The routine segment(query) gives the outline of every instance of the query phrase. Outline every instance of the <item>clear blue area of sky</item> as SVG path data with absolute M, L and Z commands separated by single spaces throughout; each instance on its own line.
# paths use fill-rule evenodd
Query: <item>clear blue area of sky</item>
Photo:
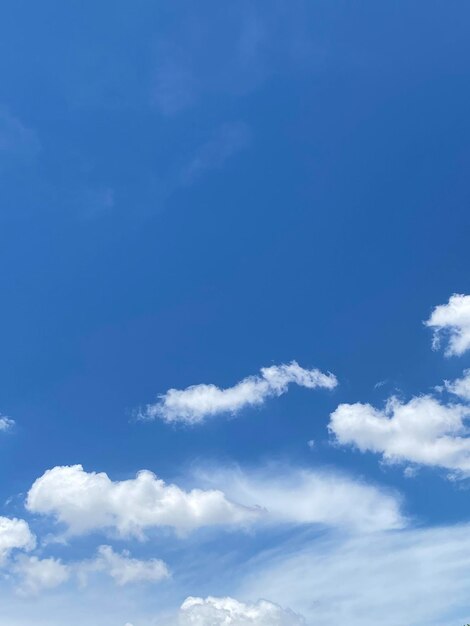
M 413 480 L 405 479 L 400 468 L 381 468 L 376 457 L 328 446 L 327 418 L 340 402 L 367 401 L 380 404 L 394 391 L 408 398 L 459 374 L 470 359 L 448 360 L 430 350 L 430 332 L 421 324 L 436 304 L 444 303 L 452 292 L 469 293 L 470 38 L 468 34 L 470 7 L 466 2 L 371 1 L 201 2 L 16 0 L 3 2 L 0 12 L 0 393 L 1 411 L 17 420 L 16 433 L 0 440 L 0 500 L 27 490 L 35 478 L 54 465 L 79 463 L 119 479 L 147 467 L 168 480 L 181 475 L 188 465 L 200 459 L 255 465 L 265 459 L 286 459 L 306 465 L 331 465 L 398 489 L 405 495 L 407 512 L 425 524 L 469 520 L 468 493 L 448 483 L 434 470 L 424 470 Z M 226 387 L 267 365 L 291 361 L 336 373 L 341 385 L 332 393 L 295 388 L 286 396 L 230 420 L 211 420 L 202 428 L 169 427 L 161 422 L 135 422 L 134 410 L 167 390 L 204 382 Z M 317 444 L 313 452 L 306 444 L 312 438 Z

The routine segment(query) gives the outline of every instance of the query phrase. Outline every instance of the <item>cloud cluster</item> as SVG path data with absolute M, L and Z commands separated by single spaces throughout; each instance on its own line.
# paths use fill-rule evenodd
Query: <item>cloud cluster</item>
M 160 582 L 170 576 L 169 569 L 163 561 L 154 558 L 145 560 L 133 558 L 126 549 L 121 553 L 115 552 L 111 546 L 103 545 L 98 548 L 95 558 L 65 563 L 55 557 L 41 558 L 35 555 L 19 554 L 8 563 L 4 564 L 5 571 L 12 575 L 17 584 L 16 590 L 25 595 L 37 595 L 43 591 L 55 588 L 70 580 L 72 576 L 78 578 L 82 588 L 88 584 L 90 576 L 97 573 L 109 576 L 120 587 L 131 584 Z
M 254 604 L 246 604 L 230 597 L 208 597 L 204 599 L 199 597 L 188 597 L 181 606 L 178 623 L 182 626 L 283 626 L 303 626 L 304 622 L 302 618 L 291 611 L 283 609 L 277 605 L 262 599 Z
M 411 475 L 414 465 L 439 467 L 450 470 L 452 477 L 466 477 L 470 475 L 470 436 L 468 426 L 470 415 L 470 370 L 465 370 L 462 377 L 452 381 L 444 380 L 444 387 L 435 387 L 440 391 L 444 390 L 459 398 L 459 402 L 446 402 L 429 394 L 414 397 L 406 403 L 394 397 L 389 398 L 382 410 L 366 403 L 340 404 L 330 417 L 329 429 L 339 444 L 353 446 L 363 452 L 379 453 L 385 462 L 413 464 L 405 470 Z M 444 337 L 447 341 L 445 352 L 446 356 L 461 355 L 470 348 L 470 295 L 454 294 L 449 299 L 448 303 L 435 307 L 430 318 L 424 323 L 434 331 L 433 346 L 436 350 Z
M 377 409 L 369 404 L 342 404 L 331 414 L 329 428 L 339 444 L 354 446 L 363 452 L 368 451 L 381 454 L 385 461 L 391 463 L 412 463 L 445 468 L 457 473 L 466 475 L 470 473 L 470 439 L 465 421 L 470 415 L 470 407 L 459 404 L 443 404 L 433 397 L 426 395 L 413 398 L 405 404 L 393 397 L 389 399 L 383 410 Z
M 362 611 L 356 612 L 352 593 L 343 599 L 321 583 L 323 572 L 332 579 L 358 567 L 360 550 L 368 551 L 390 567 L 388 551 L 400 533 L 387 532 L 402 529 L 404 539 L 395 542 L 405 564 L 407 557 L 406 537 L 414 535 L 402 514 L 400 499 L 395 493 L 336 472 L 314 470 L 272 463 L 256 469 L 217 468 L 195 470 L 192 478 L 200 488 L 186 489 L 164 481 L 146 470 L 127 480 L 113 481 L 106 473 L 86 472 L 81 465 L 53 467 L 36 480 L 27 494 L 26 507 L 31 513 L 50 516 L 65 527 L 66 536 L 83 535 L 97 531 L 114 533 L 127 538 L 143 539 L 153 528 L 172 528 L 179 536 L 205 526 L 241 528 L 313 525 L 334 529 L 345 550 L 340 559 L 333 544 L 322 548 L 328 556 L 308 551 L 291 558 L 286 552 L 279 555 L 278 563 L 271 562 L 262 585 L 253 577 L 253 594 L 241 589 L 240 598 L 271 597 L 284 606 L 292 606 L 320 624 L 329 623 L 336 617 L 330 610 L 336 601 L 344 604 L 359 624 Z M 331 415 L 328 428 L 338 444 L 381 455 L 384 462 L 442 467 L 458 477 L 470 476 L 470 439 L 467 423 L 470 413 L 470 370 L 466 370 L 460 379 L 445 382 L 445 389 L 455 396 L 454 402 L 430 395 L 415 396 L 406 403 L 392 396 L 381 409 L 365 403 L 340 404 Z M 171 577 L 167 563 L 155 557 L 143 560 L 132 557 L 129 551 L 116 552 L 110 545 L 101 545 L 93 558 L 66 563 L 57 558 L 25 554 L 35 548 L 35 538 L 24 520 L 0 518 L 0 563 L 24 593 L 33 594 L 62 585 L 75 576 L 85 586 L 90 577 L 109 576 L 119 587 L 140 583 L 156 583 Z M 251 376 L 224 390 L 213 385 L 196 385 L 181 390 L 171 389 L 145 410 L 145 417 L 196 424 L 213 415 L 237 412 L 248 406 L 260 406 L 269 398 L 286 394 L 290 383 L 309 388 L 334 388 L 337 384 L 336 376 L 314 369 L 306 370 L 295 362 L 261 369 L 258 376 Z M 299 615 L 263 599 L 249 604 L 230 597 L 190 597 L 170 616 L 181 626 L 302 626 L 305 622 Z M 436 308 L 426 324 L 435 330 L 435 345 L 445 333 L 449 340 L 446 354 L 462 354 L 470 345 L 470 317 L 467 330 L 464 311 L 469 296 L 452 296 L 447 304 Z M 310 594 L 320 609 L 312 612 L 303 600 Z M 320 590 L 329 600 L 328 608 L 322 610 Z M 417 534 L 415 540 L 426 542 L 430 537 Z M 319 590 L 309 588 L 311 579 L 317 581 Z M 418 613 L 416 624 L 424 617 Z M 354 583 L 349 586 L 357 594 Z
M 343 621 L 349 626 L 395 626 L 400 623 L 416 626 L 448 626 L 463 624 L 468 613 L 468 580 L 470 576 L 470 527 L 466 525 L 450 525 L 437 528 L 409 528 L 399 532 L 387 532 L 364 536 L 333 532 L 297 537 L 296 541 L 279 541 L 277 546 L 257 553 L 242 570 L 228 570 L 225 558 L 214 559 L 217 575 L 211 579 L 212 595 L 220 599 L 227 594 L 249 607 L 258 605 L 257 598 L 264 598 L 281 607 L 290 607 L 310 625 L 327 626 Z M 109 586 L 98 578 L 79 592 L 68 584 L 52 600 L 48 594 L 39 595 L 30 602 L 11 593 L 7 585 L 0 585 L 0 626 L 62 626 L 70 624 L 74 626 L 122 626 L 127 623 L 136 626 L 234 626 L 235 615 L 222 612 L 208 612 L 206 621 L 196 621 L 197 611 L 190 604 L 186 611 L 175 608 L 162 588 L 153 585 L 146 593 L 137 593 L 132 587 L 122 587 L 115 593 L 109 593 Z M 180 595 L 180 601 L 188 595 L 187 585 L 195 588 L 194 595 L 205 597 L 205 581 L 201 581 L 201 569 L 197 569 L 179 588 L 177 578 L 173 590 Z M 248 620 L 243 626 L 261 626 Z M 262 626 L 272 626 L 266 620 Z M 206 608 L 205 600 L 198 600 Z M 220 621 L 221 614 L 226 621 Z
M 332 374 L 326 374 L 317 369 L 304 369 L 294 361 L 292 363 L 262 368 L 259 375 L 247 377 L 232 387 L 222 389 L 212 384 L 204 384 L 194 385 L 182 390 L 172 389 L 161 395 L 156 403 L 147 405 L 142 414 L 142 418 L 153 419 L 159 418 L 167 422 L 183 422 L 189 424 L 197 424 L 203 422 L 207 417 L 227 413 L 235 414 L 247 407 L 262 405 L 268 398 L 279 396 L 287 392 L 290 383 L 311 389 L 318 388 L 333 389 L 337 384 L 337 378 Z
M 470 348 L 470 295 L 454 294 L 450 298 L 447 304 L 436 306 L 430 317 L 424 324 L 434 331 L 433 347 L 437 349 L 440 345 L 443 337 L 449 339 L 445 351 L 446 356 L 461 355 Z
M 56 520 L 66 525 L 69 534 L 78 535 L 97 530 L 113 529 L 123 536 L 143 537 L 146 530 L 157 527 L 170 527 L 183 534 L 200 527 L 211 525 L 245 525 L 258 517 L 259 511 L 229 501 L 221 491 L 196 489 L 185 491 L 173 484 L 167 484 L 149 471 L 142 471 L 133 479 L 113 482 L 105 473 L 86 472 L 81 465 L 56 467 L 45 472 L 32 486 L 27 496 L 26 506 L 30 512 L 55 516 Z
M 196 476 L 204 488 L 185 491 L 173 484 L 167 484 L 148 471 L 141 471 L 135 479 L 114 482 L 104 473 L 84 472 L 82 466 L 58 467 L 49 470 L 32 485 L 27 497 L 27 507 L 31 512 L 54 516 L 58 522 L 65 524 L 67 535 L 78 535 L 100 530 L 105 531 L 113 530 L 122 536 L 142 538 L 149 529 L 159 527 L 171 527 L 180 535 L 203 526 L 246 527 L 250 525 L 290 524 L 294 525 L 313 524 L 334 527 L 345 527 L 366 532 L 402 527 L 405 523 L 400 512 L 400 503 L 396 496 L 378 488 L 333 472 L 314 472 L 310 470 L 273 465 L 263 469 L 247 471 L 217 467 L 208 472 L 199 471 Z M 112 558 L 108 551 L 100 556 Z

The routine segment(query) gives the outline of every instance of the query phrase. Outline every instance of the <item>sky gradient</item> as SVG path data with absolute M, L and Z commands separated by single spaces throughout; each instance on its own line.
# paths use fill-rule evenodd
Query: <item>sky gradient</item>
M 327 626 L 344 621 L 350 626 L 459 626 L 470 621 L 470 437 L 470 281 L 469 277 L 470 49 L 468 4 L 398 0 L 394 3 L 285 0 L 258 2 L 116 0 L 112 2 L 5 1 L 0 10 L 0 619 L 4 626 L 206 626 Z

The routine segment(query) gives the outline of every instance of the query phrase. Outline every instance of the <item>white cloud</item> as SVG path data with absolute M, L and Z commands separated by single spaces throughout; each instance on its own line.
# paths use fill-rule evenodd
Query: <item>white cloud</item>
M 440 345 L 441 341 L 443 335 L 448 338 L 448 344 L 445 352 L 446 356 L 461 355 L 470 348 L 470 295 L 454 294 L 450 298 L 447 304 L 436 306 L 430 317 L 424 324 L 434 330 L 433 346 L 436 350 Z
M 5 564 L 5 573 L 13 575 L 18 582 L 17 590 L 24 595 L 37 595 L 42 591 L 56 588 L 69 580 L 73 574 L 77 576 L 83 588 L 86 584 L 91 573 L 102 573 L 112 578 L 117 585 L 121 587 L 130 584 L 158 582 L 169 577 L 170 573 L 165 563 L 158 559 L 153 559 L 142 560 L 131 557 L 129 551 L 125 550 L 121 553 L 115 552 L 111 546 L 103 545 L 98 548 L 96 557 L 92 559 L 65 563 L 55 558 L 43 558 L 21 554 Z
M 365 537 L 343 537 L 336 534 L 312 540 L 294 548 L 284 545 L 257 557 L 244 580 L 233 590 L 237 597 L 248 598 L 267 597 L 304 615 L 307 623 L 316 626 L 327 626 L 344 623 L 350 626 L 392 626 L 408 624 L 415 626 L 453 626 L 467 623 L 470 612 L 468 585 L 470 573 L 470 526 L 456 525 L 426 529 L 407 529 L 402 531 L 381 533 Z
M 451 393 L 465 400 L 470 401 L 470 370 L 468 369 L 463 372 L 463 377 L 454 381 L 445 381 L 445 388 Z
M 71 570 L 70 566 L 63 564 L 59 559 L 51 558 L 41 559 L 35 556 L 20 555 L 11 569 L 20 579 L 19 591 L 26 594 L 37 594 L 41 591 L 57 587 L 67 581 L 71 574 Z
M 394 494 L 371 485 L 353 479 L 339 473 L 317 471 L 274 464 L 255 471 L 245 472 L 240 469 L 228 469 L 218 468 L 211 471 L 201 472 L 197 475 L 207 486 L 217 486 L 231 499 L 251 507 L 260 506 L 265 512 L 259 523 L 267 524 L 283 524 L 304 525 L 311 524 L 333 527 L 347 528 L 354 531 L 369 532 L 403 527 L 406 522 L 400 513 L 400 501 Z
M 329 430 L 335 435 L 337 442 L 343 445 L 353 445 L 363 452 L 369 451 L 382 454 L 384 460 L 390 463 L 414 463 L 431 466 L 437 466 L 451 470 L 456 474 L 465 475 L 470 474 L 470 439 L 465 421 L 470 415 L 470 407 L 457 404 L 443 404 L 431 396 L 426 395 L 412 398 L 408 403 L 401 403 L 398 399 L 391 397 L 382 411 L 368 404 L 341 404 L 330 416 Z
M 298 615 L 289 610 L 283 609 L 277 605 L 262 599 L 254 604 L 246 604 L 229 597 L 216 598 L 211 596 L 204 599 L 199 597 L 188 597 L 181 606 L 178 622 L 180 626 L 298 626 L 304 625 L 304 620 Z
M 5 432 L 12 429 L 15 424 L 14 420 L 8 417 L 0 415 L 0 432 Z
M 140 626 L 173 626 L 192 613 L 179 611 L 180 602 L 189 595 L 204 597 L 210 595 L 222 598 L 227 595 L 236 598 L 248 607 L 258 605 L 258 598 L 265 598 L 304 616 L 307 625 L 328 626 L 343 622 L 350 626 L 395 626 L 403 624 L 417 626 L 461 626 L 467 622 L 470 611 L 468 584 L 470 576 L 470 525 L 451 525 L 440 528 L 424 529 L 409 528 L 396 532 L 387 532 L 364 536 L 329 533 L 312 534 L 298 533 L 296 537 L 245 560 L 240 568 L 227 567 L 226 546 L 220 546 L 220 558 L 212 557 L 218 572 L 209 582 L 207 577 L 201 577 L 201 568 L 195 568 L 189 578 L 174 578 L 171 592 L 164 586 L 143 587 L 138 590 L 131 586 L 122 586 L 118 593 L 112 592 L 107 582 L 98 579 L 78 593 L 72 585 L 62 585 L 53 595 L 41 594 L 32 598 L 18 598 L 5 583 L 0 586 L 0 626 L 91 626 L 121 626 L 126 623 Z M 216 620 L 201 624 L 205 626 L 234 626 L 233 622 L 221 622 Z M 184 620 L 179 626 L 190 626 Z M 197 621 L 191 626 L 202 626 Z
M 125 550 L 120 554 L 114 551 L 111 546 L 103 545 L 98 548 L 98 555 L 93 561 L 85 562 L 79 566 L 79 574 L 83 581 L 89 571 L 100 571 L 109 575 L 120 587 L 129 584 L 147 582 L 158 582 L 169 577 L 170 573 L 167 566 L 162 560 L 156 559 L 141 560 L 131 557 L 129 551 Z
M 148 405 L 141 416 L 148 419 L 160 418 L 166 422 L 184 422 L 190 424 L 202 423 L 206 417 L 227 413 L 236 414 L 245 407 L 261 405 L 269 398 L 279 396 L 287 392 L 290 383 L 312 389 L 321 387 L 331 389 L 337 385 L 337 378 L 332 374 L 325 374 L 317 369 L 303 369 L 294 360 L 292 363 L 262 368 L 260 375 L 247 377 L 231 388 L 222 389 L 212 384 L 201 384 L 191 386 L 183 390 L 171 389 L 159 397 L 157 403 Z
M 66 525 L 68 535 L 77 535 L 99 530 L 115 530 L 121 535 L 142 538 L 147 530 L 157 527 L 173 527 L 180 535 L 202 526 L 216 525 L 245 527 L 255 524 L 314 524 L 355 529 L 366 532 L 401 527 L 406 524 L 400 512 L 400 500 L 393 494 L 340 474 L 271 465 L 263 469 L 244 472 L 239 469 L 219 468 L 196 472 L 196 478 L 205 488 L 185 491 L 173 484 L 167 484 L 148 471 L 140 472 L 135 479 L 114 482 L 104 473 L 85 472 L 81 466 L 57 467 L 48 471 L 34 483 L 27 496 L 27 507 L 31 512 L 55 516 L 56 520 Z
M 27 522 L 21 519 L 14 518 L 0 517 L 0 565 L 2 565 L 10 554 L 12 550 L 17 549 L 28 551 L 33 549 L 36 543 L 35 538 L 31 531 Z
M 214 525 L 241 526 L 258 518 L 259 511 L 229 501 L 221 491 L 196 489 L 185 491 L 173 484 L 167 484 L 149 471 L 142 471 L 134 479 L 113 482 L 105 473 L 85 472 L 81 465 L 52 468 L 35 481 L 28 494 L 26 506 L 31 512 L 51 515 L 67 526 L 69 534 L 81 534 L 102 529 L 114 529 L 124 536 L 143 537 L 145 530 L 155 527 L 171 527 L 181 534 L 203 526 Z

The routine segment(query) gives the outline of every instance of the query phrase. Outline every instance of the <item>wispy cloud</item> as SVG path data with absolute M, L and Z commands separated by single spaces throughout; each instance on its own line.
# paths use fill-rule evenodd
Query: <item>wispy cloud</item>
M 250 93 L 268 80 L 271 75 L 287 68 L 298 70 L 301 65 L 317 66 L 320 59 L 323 67 L 324 45 L 312 40 L 312 29 L 308 25 L 308 12 L 300 5 L 294 8 L 284 1 L 273 0 L 266 10 L 247 2 L 240 2 L 230 5 L 213 6 L 210 22 L 201 16 L 200 12 L 189 9 L 171 33 L 171 37 L 161 37 L 157 47 L 151 93 L 152 102 L 163 115 L 174 116 L 202 103 L 221 96 L 238 96 Z
M 171 39 L 161 39 L 156 52 L 156 59 L 152 89 L 152 102 L 164 116 L 174 116 L 200 103 L 203 98 L 215 94 L 245 92 L 250 90 L 266 77 L 266 70 L 263 62 L 262 35 L 263 28 L 259 17 L 237 5 L 215 10 L 211 22 L 202 19 L 199 13 L 190 12 L 185 19 L 179 20 L 179 26 L 171 33 Z
M 335 376 L 330 373 L 326 374 L 317 369 L 304 369 L 294 361 L 289 364 L 261 368 L 260 375 L 247 377 L 232 387 L 222 389 L 213 384 L 204 384 L 194 385 L 182 390 L 172 389 L 161 395 L 156 403 L 147 405 L 141 413 L 141 417 L 148 419 L 161 419 L 167 422 L 181 422 L 189 424 L 200 424 L 208 417 L 227 413 L 236 414 L 246 407 L 262 405 L 268 398 L 281 396 L 288 391 L 289 384 L 294 384 L 311 389 L 320 388 L 333 389 L 338 384 Z
M 453 381 L 444 380 L 444 386 L 447 391 L 457 396 L 466 401 L 470 401 L 470 369 L 464 370 L 464 372 L 462 377 Z
M 100 578 L 78 592 L 75 586 L 63 588 L 53 596 L 41 594 L 31 600 L 15 598 L 6 584 L 0 590 L 2 612 L 0 623 L 4 626 L 64 626 L 73 614 L 73 626 L 85 626 L 95 623 L 105 626 L 132 624 L 136 626 L 173 626 L 177 624 L 218 625 L 229 623 L 238 626 L 300 626 L 302 614 L 307 625 L 328 626 L 342 620 L 351 626 L 395 626 L 400 623 L 416 626 L 453 626 L 465 623 L 469 612 L 468 583 L 470 572 L 470 527 L 466 525 L 449 525 L 438 528 L 413 528 L 364 536 L 337 532 L 305 535 L 279 543 L 243 563 L 242 568 L 228 569 L 222 557 L 218 565 L 219 576 L 213 583 L 213 592 L 201 592 L 200 582 L 192 578 L 189 584 L 195 591 L 187 593 L 187 582 L 175 581 L 176 587 L 170 597 L 161 591 L 161 582 L 137 595 L 134 588 L 122 586 L 117 593 Z
M 284 545 L 257 558 L 252 564 L 252 569 L 235 593 L 242 598 L 268 597 L 303 614 L 310 625 L 325 626 L 345 622 L 350 626 L 395 626 L 399 624 L 412 624 L 416 626 L 449 626 L 466 623 L 469 614 L 468 581 L 470 573 L 470 528 L 467 524 L 426 529 L 409 529 L 397 532 L 376 534 L 372 537 L 340 537 L 336 535 L 312 540 L 294 548 Z
M 197 97 L 200 87 L 198 79 L 182 51 L 177 49 L 173 46 L 161 46 L 158 54 L 159 58 L 156 69 L 153 87 L 153 102 L 164 115 L 173 115 L 178 113 L 193 104 Z
M 3 432 L 11 430 L 14 426 L 15 425 L 15 421 L 9 417 L 0 415 L 0 432 Z
M 189 162 L 183 169 L 181 176 L 181 182 L 185 185 L 193 183 L 207 171 L 221 168 L 228 159 L 248 146 L 251 138 L 251 134 L 247 125 L 242 122 L 225 123 L 215 131 L 212 137 L 199 148 Z
M 35 132 L 23 124 L 18 117 L 13 116 L 5 107 L 0 107 L 0 158 L 2 155 L 9 158 L 16 157 L 28 157 L 36 155 L 40 148 L 40 144 Z
M 326 527 L 347 529 L 352 532 L 366 533 L 405 527 L 407 522 L 401 511 L 401 499 L 397 494 L 339 472 L 290 466 L 283 464 L 270 464 L 263 467 L 247 470 L 238 467 L 232 468 L 217 467 L 196 472 L 197 479 L 205 486 L 220 489 L 232 500 L 250 507 L 259 507 L 265 512 L 258 522 L 272 526 L 285 524 L 296 525 L 314 525 Z

